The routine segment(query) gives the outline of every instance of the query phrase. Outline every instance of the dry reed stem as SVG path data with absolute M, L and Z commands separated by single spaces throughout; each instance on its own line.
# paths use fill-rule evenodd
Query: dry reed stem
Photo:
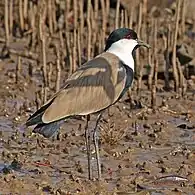
M 169 80 L 169 73 L 170 63 L 169 54 L 170 48 L 169 50 L 170 46 L 170 33 L 171 27 L 169 22 L 167 30 L 167 34 L 166 38 L 164 35 L 165 43 L 165 69 L 164 73 L 165 79 L 165 89 L 168 90 L 170 89 Z
M 143 16 L 146 16 L 147 14 L 147 10 L 148 0 L 143 0 Z
M 74 27 L 73 35 L 73 39 L 72 54 L 72 71 L 73 73 L 76 69 L 77 67 L 77 55 L 78 57 L 76 48 L 77 46 L 77 35 L 76 30 Z
M 107 16 L 105 4 L 103 0 L 101 0 L 102 15 L 102 21 L 103 19 L 102 24 L 102 30 L 101 28 L 102 32 L 102 36 L 101 34 L 102 38 L 101 40 L 102 48 L 103 50 L 103 46 L 105 43 L 105 36 L 106 30 Z
M 43 63 L 42 67 L 43 75 L 43 80 L 44 86 L 42 92 L 42 96 L 43 94 L 42 99 L 43 103 L 45 103 L 47 100 L 47 85 L 48 87 L 47 69 L 46 52 L 46 42 L 45 29 L 46 13 L 46 3 L 44 0 L 40 6 L 39 23 L 39 36 L 41 41 L 42 57 Z
M 64 43 L 64 41 L 62 29 L 59 29 L 60 45 L 60 46 L 64 55 L 66 55 L 66 53 L 64 49 L 65 48 Z
M 98 37 L 97 36 L 99 28 L 98 30 L 98 24 L 97 26 L 98 22 L 99 6 L 99 0 L 94 0 L 94 4 L 93 19 L 93 24 L 92 22 L 93 29 L 92 44 L 94 45 L 93 50 L 94 50 L 93 52 L 93 56 L 94 56 L 96 51 L 95 50 L 97 45 L 98 39 L 97 39 Z M 102 4 L 102 0 L 100 2 L 100 4 Z
M 48 15 L 49 27 L 50 34 L 53 35 L 54 30 L 53 27 L 53 18 L 51 12 L 52 14 L 52 0 L 48 0 L 48 9 L 47 7 L 48 11 Z
M 20 23 L 20 27 L 23 32 L 24 30 L 24 22 L 23 9 L 23 0 L 19 0 L 19 13 Z
M 55 1 L 51 1 L 52 3 L 52 12 L 49 14 L 53 14 L 52 15 L 53 20 L 52 18 L 53 22 L 53 31 L 56 32 L 57 30 L 57 22 L 56 17 L 57 19 L 56 14 L 56 6 Z M 69 0 L 67 0 L 67 1 L 68 1 Z
M 72 57 L 70 48 L 72 47 L 70 47 L 71 43 L 70 36 L 68 32 L 65 32 L 65 42 L 66 50 L 66 54 L 68 58 L 68 64 L 70 68 L 69 69 L 69 75 L 71 75 L 73 71 L 72 70 Z
M 99 5 L 99 0 L 94 0 L 94 19 L 96 23 L 98 21 L 98 17 L 99 11 L 98 13 Z M 101 8 L 103 3 L 104 5 L 104 1 L 102 0 L 100 0 L 101 6 Z M 108 0 L 106 0 L 106 1 L 107 1 Z
M 39 54 L 26 50 L 25 51 L 21 51 L 10 48 L 8 48 L 9 52 L 9 53 L 19 56 L 27 58 L 38 62 L 39 60 Z
M 92 32 L 91 37 L 91 45 L 95 45 L 95 43 L 93 42 L 96 38 L 96 34 L 95 29 L 96 31 L 96 27 L 97 23 L 96 25 L 94 18 L 94 13 L 92 5 L 91 6 L 90 15 L 91 29 Z M 91 47 L 91 56 L 94 56 L 95 51 L 95 47 Z
M 91 34 L 92 36 L 91 27 L 90 17 L 91 13 L 90 11 L 91 9 L 91 0 L 88 0 L 87 3 L 87 29 L 88 33 L 87 40 L 87 60 L 89 60 L 91 56 Z
M 77 7 L 78 5 L 77 0 L 73 0 L 73 19 L 74 19 L 73 23 L 74 27 L 73 34 L 73 49 L 72 47 L 73 53 L 73 69 L 72 67 L 73 73 L 77 68 L 77 55 L 78 57 L 77 50 L 77 33 L 78 25 L 77 21 L 78 17 L 78 11 Z
M 185 77 L 184 77 L 180 62 L 179 61 L 178 57 L 177 59 L 177 63 L 176 61 L 179 75 L 179 83 L 180 81 L 179 85 L 180 91 L 181 91 L 180 96 L 184 96 L 186 92 L 187 86 Z
M 124 24 L 127 29 L 128 27 L 129 22 L 128 19 L 128 15 L 127 10 L 124 10 Z
M 70 5 L 70 0 L 66 0 L 66 5 L 64 13 L 65 23 L 65 31 L 68 32 L 69 32 L 69 22 L 68 24 L 69 20 L 68 22 L 69 17 Z
M 181 8 L 182 6 L 181 17 L 181 29 L 182 37 L 184 37 L 185 29 L 185 21 L 186 9 L 186 5 L 187 1 L 186 0 L 182 0 L 182 4 Z
M 74 29 L 77 29 L 77 23 L 78 15 L 78 11 L 77 6 L 78 8 L 78 2 L 77 4 L 78 1 L 77 0 L 73 0 L 73 17 Z
M 41 97 L 41 96 L 40 92 L 42 91 L 37 91 L 39 92 L 35 92 L 35 99 L 36 109 L 39 109 L 42 104 L 42 101 L 40 97 Z
M 60 58 L 60 54 L 59 47 L 60 46 L 56 45 L 56 54 L 57 58 L 56 63 L 56 73 L 57 71 L 56 78 L 56 86 L 55 84 L 56 88 L 56 92 L 58 92 L 60 88 L 60 83 L 61 73 Z
M 105 3 L 106 12 L 107 20 L 109 19 L 110 9 L 110 0 L 106 0 Z
M 129 28 L 132 28 L 133 23 L 134 9 L 133 7 L 130 7 L 130 13 L 129 24 Z
M 150 67 L 148 78 L 148 82 L 147 80 L 148 84 L 148 90 L 151 90 L 152 88 L 152 81 L 154 70 L 154 66 L 152 62 L 152 51 L 150 48 L 148 51 L 148 63 Z
M 23 12 L 24 22 L 27 18 L 28 14 L 27 15 L 28 10 L 27 12 L 28 8 L 28 0 L 24 0 L 24 2 L 23 6 L 24 4 L 23 8 Z
M 115 21 L 115 29 L 119 28 L 119 12 L 120 4 L 120 0 L 117 0 L 116 10 Z
M 36 41 L 37 36 L 36 25 L 36 20 L 37 6 L 32 3 L 34 2 L 30 2 L 30 13 L 29 15 L 31 16 L 29 16 L 31 20 L 30 21 L 30 25 L 32 30 L 31 39 L 31 49 L 34 50 L 35 50 L 36 46 L 36 43 L 37 39 Z
M 52 75 L 53 69 L 53 65 L 50 61 L 49 65 L 49 69 L 47 77 L 48 77 L 48 86 L 51 90 L 52 86 Z
M 9 10 L 8 5 L 8 0 L 5 0 L 4 8 L 5 10 L 4 11 L 5 15 L 4 19 L 5 25 L 5 32 L 6 38 L 5 36 L 6 40 L 6 47 L 10 46 L 9 45 L 10 39 L 9 24 L 9 12 L 8 8 Z
M 157 48 L 157 19 L 155 19 L 154 22 L 154 68 L 153 79 L 152 84 L 151 99 L 151 105 L 154 110 L 156 107 L 156 90 L 157 84 L 158 68 L 158 63 Z
M 178 92 L 179 82 L 177 67 L 176 60 L 176 50 L 177 40 L 178 30 L 179 26 L 178 28 L 179 23 L 180 13 L 181 4 L 181 0 L 178 0 L 177 5 L 176 14 L 175 27 L 174 36 L 172 50 L 173 54 L 172 58 L 173 72 L 175 88 L 175 91 Z
M 80 18 L 79 23 L 79 28 L 80 42 L 81 48 L 80 46 L 81 51 L 82 51 L 84 40 L 83 39 L 84 35 L 83 37 L 84 33 L 83 34 L 84 30 L 84 19 L 83 6 L 84 2 L 83 4 L 83 0 L 80 0 L 79 3 L 79 20 Z
M 78 66 L 81 66 L 82 62 L 81 48 L 81 38 L 80 31 L 81 33 L 80 29 L 80 27 L 77 34 L 77 42 L 78 56 Z
M 42 98 L 42 105 L 46 103 L 47 102 L 47 98 L 48 94 L 47 96 L 48 92 L 48 87 L 44 87 L 42 86 L 41 96 Z
M 13 0 L 10 0 L 9 3 L 9 28 L 10 36 L 12 36 L 13 28 Z
M 137 87 L 137 94 L 141 93 L 140 92 L 141 87 L 142 75 L 143 69 L 143 65 L 144 64 L 140 63 L 140 59 L 139 50 L 137 50 L 136 53 L 136 66 L 140 65 L 139 66 L 139 75 L 137 70 L 137 74 L 138 76 Z M 140 37 L 141 32 L 142 20 L 142 9 L 143 5 L 141 2 L 139 5 L 139 9 L 138 24 L 137 29 L 137 33 Z
M 124 22 L 125 18 L 124 20 L 125 15 L 124 14 L 124 10 L 121 10 L 120 17 L 120 26 L 121 28 L 126 26 L 124 26 Z

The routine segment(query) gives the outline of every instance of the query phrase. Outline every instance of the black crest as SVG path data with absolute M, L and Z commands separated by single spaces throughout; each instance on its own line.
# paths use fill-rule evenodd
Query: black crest
M 114 42 L 116 42 L 122 39 L 132 39 L 136 40 L 137 38 L 137 34 L 134 30 L 126 28 L 121 28 L 114 30 L 109 36 L 106 42 L 105 52 Z

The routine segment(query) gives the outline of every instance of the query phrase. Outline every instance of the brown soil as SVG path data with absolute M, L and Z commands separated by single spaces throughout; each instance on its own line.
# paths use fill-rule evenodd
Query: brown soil
M 83 126 L 86 120 L 71 120 L 65 123 L 61 129 L 61 132 L 57 139 L 50 140 L 31 133 L 31 129 L 25 128 L 23 124 L 29 115 L 36 107 L 31 105 L 35 98 L 36 87 L 22 77 L 18 84 L 15 84 L 14 70 L 16 63 L 9 59 L 0 62 L 1 72 L 0 86 L 1 110 L 0 122 L 1 149 L 0 169 L 1 167 L 0 182 L 1 194 L 72 194 L 76 193 L 83 194 L 111 194 L 115 192 L 118 194 L 147 194 L 153 192 L 161 194 L 191 194 L 195 193 L 194 185 L 195 179 L 195 143 L 194 145 L 195 138 L 194 134 L 195 130 L 195 98 L 194 93 L 188 91 L 185 97 L 178 99 L 174 93 L 170 92 L 157 92 L 157 99 L 158 104 L 155 112 L 149 108 L 150 102 L 150 92 L 146 89 L 142 89 L 139 99 L 133 94 L 134 105 L 130 107 L 129 99 L 125 97 L 118 103 L 109 109 L 109 113 L 104 113 L 104 119 L 101 123 L 101 149 L 100 153 L 103 170 L 103 181 L 99 182 L 95 181 L 88 181 L 87 176 L 87 161 Z M 96 164 L 95 160 L 92 160 L 93 166 L 93 176 L 97 178 Z M 39 75 L 34 75 L 34 77 L 39 77 Z
M 0 151 L 1 155 L 0 159 L 0 194 L 31 194 L 35 195 L 46 194 L 64 195 L 67 194 L 108 194 L 127 195 L 131 194 L 136 195 L 187 194 L 191 195 L 195 194 L 195 92 L 194 90 L 195 82 L 192 78 L 189 82 L 191 87 L 181 99 L 173 90 L 167 92 L 163 90 L 164 81 L 158 79 L 157 102 L 156 109 L 151 109 L 151 92 L 147 89 L 146 82 L 142 80 L 142 87 L 139 97 L 133 90 L 131 102 L 127 96 L 104 113 L 103 119 L 100 124 L 100 152 L 102 167 L 102 181 L 98 182 L 95 178 L 97 177 L 96 164 L 94 151 L 92 151 L 92 161 L 94 181 L 89 181 L 87 176 L 87 161 L 84 132 L 85 119 L 76 119 L 65 122 L 61 129 L 60 133 L 56 138 L 50 139 L 43 138 L 42 136 L 32 133 L 32 128 L 27 128 L 23 125 L 27 119 L 36 109 L 36 105 L 40 105 L 40 102 L 34 102 L 41 99 L 37 93 L 42 88 L 42 75 L 39 67 L 33 68 L 34 61 L 24 58 L 22 60 L 22 70 L 19 76 L 19 80 L 16 84 L 16 72 L 17 58 L 13 54 L 8 57 L 2 58 L 0 62 Z M 25 47 L 25 38 L 16 42 L 10 43 L 10 48 L 17 50 Z M 90 126 L 92 129 L 96 116 L 92 116 Z M 66 78 L 68 72 L 62 72 L 62 79 Z M 29 79 L 29 71 L 32 67 L 32 77 Z M 5 43 L 0 43 L 1 51 Z M 53 91 L 48 91 L 49 95 L 53 94 Z

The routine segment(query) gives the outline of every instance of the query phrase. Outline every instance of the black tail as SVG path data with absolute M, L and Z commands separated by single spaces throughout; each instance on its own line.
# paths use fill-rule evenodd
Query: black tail
M 34 114 L 29 117 L 26 123 L 27 126 L 37 125 L 39 124 L 43 124 L 42 117 L 45 111 L 52 103 L 54 99 L 52 100 L 47 104 L 38 109 Z
M 33 132 L 36 133 L 38 133 L 48 138 L 51 137 L 59 130 L 60 126 L 64 120 L 61 120 L 48 123 L 44 123 L 42 120 L 42 117 L 45 111 L 52 103 L 54 99 L 52 99 L 49 103 L 43 106 L 39 109 L 31 116 L 29 118 L 26 123 L 27 126 L 38 125 L 34 128 Z
M 57 121 L 46 124 L 45 123 L 39 124 L 35 127 L 33 131 L 34 133 L 38 133 L 42 135 L 47 138 L 49 138 L 55 135 L 55 133 L 57 133 L 61 125 L 64 121 L 65 120 L 59 120 L 61 121 Z

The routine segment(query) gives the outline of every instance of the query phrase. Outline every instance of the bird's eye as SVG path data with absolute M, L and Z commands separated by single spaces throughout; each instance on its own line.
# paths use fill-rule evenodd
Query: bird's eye
M 129 34 L 124 37 L 126 39 L 131 39 L 131 34 Z

